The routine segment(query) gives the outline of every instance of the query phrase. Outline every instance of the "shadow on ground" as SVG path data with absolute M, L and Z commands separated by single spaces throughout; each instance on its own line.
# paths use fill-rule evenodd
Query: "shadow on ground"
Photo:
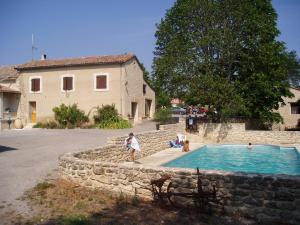
M 204 225 L 245 225 L 238 219 L 228 218 L 218 214 L 213 214 L 209 215 L 198 211 L 200 210 L 194 207 L 177 209 L 166 204 L 157 204 L 147 201 L 143 201 L 136 196 L 132 198 L 121 193 L 117 197 L 110 192 L 97 189 L 89 189 L 72 182 L 60 179 L 49 182 L 45 181 L 40 183 L 34 188 L 26 193 L 24 198 L 32 208 L 32 215 L 28 218 L 13 219 L 12 224 L 25 225 L 118 225 L 124 224 L 129 225 L 155 225 L 159 224 L 168 225 L 174 224 L 183 225 L 193 224 Z
M 18 149 L 6 146 L 0 145 L 0 153 L 8 151 L 17 150 L 18 150 Z
M 38 224 L 42 225 L 101 225 L 146 225 L 155 225 L 159 224 L 170 225 L 176 224 L 177 225 L 186 225 L 190 224 L 205 225 L 241 225 L 241 223 L 228 218 L 224 218 L 212 215 L 201 214 L 193 208 L 187 209 L 182 209 L 180 210 L 169 207 L 154 207 L 154 205 L 150 203 L 141 203 L 138 205 L 134 206 L 130 204 L 118 205 L 113 208 L 109 209 L 104 209 L 87 217 L 80 215 L 72 215 L 50 219 Z

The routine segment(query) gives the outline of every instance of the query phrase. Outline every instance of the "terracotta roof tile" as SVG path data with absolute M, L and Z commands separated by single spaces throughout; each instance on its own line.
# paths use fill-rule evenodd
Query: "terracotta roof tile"
M 18 90 L 13 89 L 2 85 L 0 85 L 0 93 L 3 93 L 1 92 L 6 93 L 20 93 L 20 91 Z
M 14 67 L 18 70 L 22 70 L 40 68 L 48 68 L 67 67 L 74 66 L 95 65 L 116 64 L 121 64 L 126 62 L 136 57 L 135 56 L 134 54 L 124 54 L 122 55 L 116 55 L 98 56 L 86 57 L 76 58 L 72 58 L 56 60 L 50 60 L 46 59 L 46 60 L 33 61 Z

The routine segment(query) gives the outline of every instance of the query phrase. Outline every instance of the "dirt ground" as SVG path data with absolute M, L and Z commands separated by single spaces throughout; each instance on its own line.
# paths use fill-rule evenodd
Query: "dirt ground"
M 146 121 L 129 129 L 53 129 L 11 130 L 4 130 L 0 132 L 0 225 L 4 223 L 1 221 L 2 215 L 8 211 L 13 210 L 23 213 L 29 210 L 24 202 L 16 200 L 27 190 L 34 187 L 39 182 L 40 182 L 57 168 L 59 155 L 68 152 L 76 152 L 95 148 L 106 145 L 107 138 L 110 137 L 126 135 L 131 132 L 136 133 L 147 131 L 156 130 L 155 122 L 151 121 Z
M 137 197 L 128 197 L 122 194 L 114 196 L 109 192 L 101 190 L 97 190 L 86 188 L 66 180 L 57 178 L 39 183 L 32 189 L 26 192 L 22 200 L 26 201 L 31 209 L 30 215 L 23 215 L 12 212 L 6 214 L 4 219 L 10 222 L 6 224 L 25 225 L 97 225 L 119 225 L 123 224 L 130 225 L 151 225 L 164 224 L 168 225 L 173 224 L 186 225 L 190 224 L 207 225 L 232 225 L 245 224 L 241 220 L 223 217 L 220 215 L 209 215 L 201 213 L 194 208 L 184 209 L 176 209 L 167 205 L 158 205 L 148 201 L 143 201 Z

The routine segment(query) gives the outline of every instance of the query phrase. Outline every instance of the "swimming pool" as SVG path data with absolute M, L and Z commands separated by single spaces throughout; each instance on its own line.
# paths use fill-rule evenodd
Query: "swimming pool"
M 258 173 L 277 174 L 300 175 L 300 155 L 296 148 L 292 147 L 282 147 L 270 145 L 253 145 L 252 149 L 248 149 L 246 145 L 205 145 L 203 147 L 167 163 L 163 164 L 163 166 L 168 167 L 191 168 L 199 167 L 200 169 L 209 170 L 238 171 L 243 172 Z

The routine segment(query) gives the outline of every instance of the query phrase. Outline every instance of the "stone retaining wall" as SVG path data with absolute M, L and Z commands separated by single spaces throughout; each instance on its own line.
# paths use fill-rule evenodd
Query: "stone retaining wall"
M 228 215 L 234 216 L 239 215 L 264 224 L 298 224 L 300 223 L 300 176 L 250 174 L 212 171 L 204 170 L 200 172 L 200 176 L 203 181 L 204 185 L 215 184 L 217 189 L 218 197 L 222 204 L 215 210 L 223 210 Z M 177 191 L 192 191 L 196 188 L 197 178 L 196 171 L 191 169 L 186 169 L 158 167 L 154 168 L 136 164 L 117 163 L 92 161 L 84 159 L 78 159 L 72 154 L 65 154 L 59 158 L 59 168 L 63 177 L 80 183 L 88 187 L 101 188 L 109 190 L 117 193 L 121 192 L 128 195 L 132 195 L 135 193 L 142 198 L 151 198 L 150 183 L 151 179 L 159 178 L 163 174 L 170 174 L 172 177 L 172 181 Z
M 251 142 L 251 143 L 256 144 L 300 144 L 300 131 L 261 131 L 245 130 L 245 123 L 224 123 L 220 124 L 214 123 L 207 123 L 205 124 L 199 124 L 199 132 L 189 135 L 190 142 L 215 143 L 236 143 L 243 144 Z
M 185 133 L 185 122 L 184 118 L 179 118 L 179 123 L 174 124 L 160 125 L 160 128 L 158 129 L 162 130 L 169 131 L 177 133 Z
M 109 145 L 94 150 L 90 150 L 77 153 L 74 156 L 80 159 L 85 159 L 93 161 L 99 161 L 112 162 L 116 163 L 123 162 L 129 159 L 129 155 L 127 149 L 123 145 L 125 139 L 129 136 L 123 136 L 119 137 L 114 137 L 108 138 L 107 144 Z M 169 147 L 169 141 L 176 139 L 176 132 L 168 130 L 164 131 L 153 131 L 141 133 L 135 135 L 140 145 L 142 151 L 138 154 L 136 154 L 136 159 L 148 156 L 165 149 Z
M 151 167 L 138 164 L 134 164 L 126 162 L 128 155 L 127 151 L 122 147 L 125 137 L 126 136 L 110 138 L 107 146 L 94 150 L 90 150 L 78 153 L 68 153 L 59 157 L 59 169 L 63 177 L 74 181 L 88 187 L 101 188 L 115 192 L 116 194 L 122 192 L 128 195 L 136 194 L 142 198 L 151 198 L 150 184 L 150 180 L 157 178 L 166 173 L 172 175 L 172 181 L 177 191 L 182 192 L 194 191 L 197 181 L 196 171 L 191 169 L 158 167 Z M 261 224 L 300 224 L 300 176 L 276 175 L 268 175 L 202 170 L 200 175 L 204 185 L 215 184 L 217 189 L 218 197 L 221 203 L 221 207 L 213 208 L 216 210 L 223 210 L 227 215 L 236 216 L 242 216 Z M 299 143 L 300 137 L 299 132 L 259 131 L 245 131 L 245 124 L 208 124 L 204 125 L 200 125 L 199 133 L 190 135 L 188 138 L 193 142 L 203 142 L 246 143 L 250 142 L 254 143 L 285 144 L 292 144 Z M 142 147 L 142 153 L 139 157 L 147 156 L 164 149 L 168 147 L 168 141 L 175 138 L 177 132 L 182 132 L 184 124 L 181 123 L 170 126 L 164 125 L 164 130 L 147 132 L 136 135 Z

